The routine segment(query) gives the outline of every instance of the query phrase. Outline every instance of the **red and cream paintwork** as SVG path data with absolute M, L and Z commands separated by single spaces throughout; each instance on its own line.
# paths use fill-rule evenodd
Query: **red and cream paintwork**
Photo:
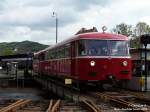
M 35 57 L 39 57 L 43 55 L 48 51 L 46 50 L 56 49 L 66 44 L 70 44 L 70 50 L 69 48 L 70 56 L 71 57 L 63 58 L 51 59 L 47 60 L 37 61 L 34 62 L 33 67 L 34 71 L 38 73 L 43 74 L 50 76 L 55 76 L 57 73 L 57 76 L 62 77 L 70 77 L 73 79 L 83 81 L 105 81 L 105 80 L 113 78 L 118 81 L 123 80 L 130 80 L 131 78 L 131 60 L 129 55 L 127 56 L 87 56 L 89 55 L 83 56 L 78 56 L 76 50 L 77 52 L 77 44 L 79 40 L 87 39 L 96 40 L 114 40 L 128 41 L 128 37 L 122 35 L 105 33 L 84 33 L 86 34 L 82 34 L 76 35 L 72 38 L 55 45 L 56 46 L 50 47 L 48 48 L 35 54 Z

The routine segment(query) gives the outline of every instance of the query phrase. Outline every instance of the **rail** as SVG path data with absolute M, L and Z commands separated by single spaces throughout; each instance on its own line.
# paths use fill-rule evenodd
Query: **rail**
M 61 100 L 60 102 L 60 100 L 54 101 L 55 100 L 50 100 L 49 106 L 46 112 L 57 112 L 58 108 L 59 108 Z
M 111 101 L 117 103 L 115 104 L 119 104 L 119 106 L 127 107 L 133 109 L 137 110 L 136 109 L 135 105 L 137 105 L 133 103 L 120 98 L 114 97 L 112 94 L 112 96 L 105 93 L 96 93 L 94 94 L 100 97 L 100 98 L 107 101 Z M 150 112 L 146 109 L 148 108 L 144 108 L 144 109 L 139 110 L 142 112 Z
M 150 104 L 150 97 L 147 96 L 142 93 L 137 93 L 129 91 L 125 91 L 129 94 L 129 93 L 135 96 L 137 100 L 138 99 L 149 103 L 147 104 Z
M 97 107 L 95 103 L 89 100 L 81 100 L 81 103 L 84 107 L 85 108 L 90 112 L 101 112 L 99 108 Z
M 21 99 L 19 100 L 18 100 L 15 102 L 1 109 L 0 112 L 7 112 L 14 111 L 24 106 L 30 102 L 32 100 L 25 100 Z

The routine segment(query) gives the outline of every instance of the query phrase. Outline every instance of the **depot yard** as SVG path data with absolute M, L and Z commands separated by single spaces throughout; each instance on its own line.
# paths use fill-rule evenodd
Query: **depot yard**
M 104 84 L 103 87 L 98 83 L 80 83 L 77 81 L 75 81 L 71 78 L 59 78 L 58 75 L 60 74 L 55 75 L 52 73 L 56 71 L 52 71 L 50 74 L 50 69 L 54 69 L 57 64 L 50 64 L 45 60 L 44 55 L 51 50 L 51 47 L 47 49 L 40 51 L 34 55 L 32 54 L 21 54 L 5 56 L 1 56 L 0 79 L 0 112 L 8 112 L 12 111 L 23 112 L 75 112 L 111 112 L 118 111 L 122 112 L 127 111 L 134 111 L 136 110 L 144 112 L 150 112 L 150 83 L 149 74 L 147 74 L 147 82 L 145 83 L 146 80 L 144 79 L 142 74 L 144 70 L 138 67 L 142 68 L 143 60 L 139 61 L 140 57 L 143 52 L 149 52 L 149 50 L 139 49 L 132 49 L 130 50 L 134 67 L 131 80 L 126 81 L 121 83 L 117 85 L 111 84 Z M 99 68 L 103 69 L 107 69 L 104 74 L 108 73 L 109 77 L 104 77 L 106 78 L 113 79 L 113 75 L 109 74 L 109 72 L 113 72 L 120 71 L 119 73 L 124 76 L 125 79 L 130 79 L 131 63 L 130 57 L 126 58 L 121 57 L 116 65 L 121 68 L 113 70 L 111 66 L 111 71 L 108 72 L 107 65 L 101 66 L 98 62 L 89 60 L 84 64 L 90 68 L 79 72 L 84 73 L 91 69 L 92 67 L 99 70 Z M 97 77 L 96 72 L 89 72 L 88 75 L 89 80 L 96 77 L 100 78 L 102 77 Z M 117 62 L 107 56 L 109 60 L 109 64 L 115 63 Z M 57 62 L 54 56 L 51 60 L 55 60 L 51 62 Z M 136 57 L 135 54 L 140 54 Z M 80 67 L 75 68 L 80 70 Z M 99 65 L 98 69 L 95 67 Z M 112 79 L 108 81 L 113 82 Z M 64 51 L 69 49 L 65 48 Z M 59 56 L 57 53 L 57 59 Z M 62 67 L 66 68 L 66 65 Z M 49 50 L 48 52 L 45 50 Z M 67 63 L 68 67 L 69 63 Z M 53 67 L 49 66 L 52 65 Z M 63 62 L 68 62 L 64 61 Z
M 71 90 L 70 92 L 70 88 L 66 88 L 59 83 L 59 84 L 56 83 L 52 85 L 51 83 L 43 83 L 46 82 L 42 80 L 37 78 L 33 79 L 33 78 L 26 80 L 24 78 L 24 84 L 21 82 L 23 82 L 22 73 L 24 73 L 20 71 L 20 76 L 18 73 L 18 78 L 20 77 L 17 87 L 17 82 L 15 78 L 13 79 L 12 77 L 8 77 L 8 74 L 5 74 L 4 71 L 1 74 L 1 79 L 0 98 L 1 99 L 0 104 L 0 112 L 5 112 L 12 111 L 23 112 L 21 111 L 28 112 L 46 112 L 44 111 L 53 112 L 51 111 L 56 112 L 56 111 L 63 112 L 75 112 L 73 111 L 82 112 L 101 112 L 120 111 L 124 111 L 139 110 L 144 112 L 148 112 L 150 103 L 150 92 L 144 92 L 130 91 L 126 89 L 121 89 L 115 88 L 115 90 L 110 90 L 106 91 L 106 90 L 98 92 L 99 91 L 83 92 L 83 93 L 76 90 Z M 63 92 L 64 96 L 62 96 L 61 92 Z M 57 88 L 57 94 L 55 88 Z

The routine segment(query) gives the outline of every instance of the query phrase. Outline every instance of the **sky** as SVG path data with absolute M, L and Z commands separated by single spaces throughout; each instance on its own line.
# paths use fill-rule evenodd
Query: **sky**
M 93 26 L 97 27 L 98 31 L 101 32 L 101 28 L 105 25 L 108 29 L 107 32 L 110 32 L 114 26 L 123 22 L 129 24 L 134 25 L 139 22 L 145 22 L 150 25 L 150 0 L 0 0 L 0 42 L 4 42 L 21 41 L 28 40 L 38 42 L 44 44 L 50 45 L 55 44 L 55 24 L 56 16 L 52 16 L 53 12 L 57 13 L 58 23 L 58 42 L 59 42 L 70 37 L 83 27 L 88 28 L 92 28 Z

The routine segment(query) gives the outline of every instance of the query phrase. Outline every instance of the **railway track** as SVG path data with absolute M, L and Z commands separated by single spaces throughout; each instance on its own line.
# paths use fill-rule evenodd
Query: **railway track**
M 129 94 L 127 94 L 119 92 L 96 92 L 91 94 L 96 97 L 101 99 L 101 101 L 106 102 L 108 102 L 116 106 L 114 109 L 114 110 L 118 110 L 123 111 L 123 110 L 130 111 L 137 110 L 143 112 L 149 112 L 150 110 L 150 106 L 145 103 L 145 104 L 140 102 L 136 102 L 138 101 L 134 98 L 136 98 L 139 99 L 136 95 L 132 94 L 127 93 Z M 142 97 L 140 97 L 140 99 L 141 101 L 142 99 Z M 143 100 L 145 98 L 144 96 Z
M 148 105 L 150 105 L 150 96 L 143 94 L 145 93 L 138 92 L 134 93 L 136 92 L 126 91 L 124 92 L 127 94 L 131 94 L 132 95 L 138 100 L 147 104 Z
M 100 108 L 98 108 L 96 104 L 93 102 L 89 100 L 84 100 L 86 99 L 82 100 L 81 101 L 77 103 L 73 102 L 65 102 L 61 103 L 60 108 L 59 106 L 58 112 L 101 112 Z
M 19 108 L 26 105 L 26 104 L 30 102 L 30 100 L 25 100 L 22 99 L 18 100 L 9 105 L 5 107 L 0 109 L 0 112 L 6 112 L 15 111 Z
M 45 112 L 47 110 L 49 103 L 49 101 L 45 100 L 41 101 L 31 101 L 30 103 L 23 107 L 18 109 L 17 112 Z
M 26 99 L 28 100 L 20 99 L 18 100 L 12 100 L 14 101 L 10 100 L 2 100 L 0 104 L 0 112 L 45 112 L 48 107 L 49 103 L 50 102 L 46 100 L 42 101 L 33 101 Z
M 83 100 L 80 102 L 84 107 L 85 108 L 90 112 L 101 112 L 100 108 L 92 101 L 88 100 Z
M 100 101 L 100 98 L 94 96 L 96 96 L 95 93 L 93 97 L 93 94 L 88 94 L 86 95 L 81 95 L 80 100 L 80 104 L 89 112 L 115 112 L 114 109 L 115 107 L 106 102 Z
M 49 106 L 46 112 L 54 112 L 58 111 L 58 110 L 60 106 L 60 100 L 55 101 L 51 100 L 49 104 Z
M 62 104 L 61 102 L 60 107 L 58 112 L 88 112 L 87 109 L 83 108 L 80 104 L 81 103 L 72 102 L 68 101 L 70 102 L 66 101 L 62 101 Z
M 0 111 L 3 107 L 7 107 L 6 106 L 11 104 L 15 102 L 14 100 L 6 99 L 0 99 Z
M 78 103 L 73 102 L 69 102 L 58 100 L 53 100 L 47 101 L 49 100 L 39 101 L 34 101 L 21 99 L 19 100 L 1 100 L 0 105 L 0 112 L 101 112 L 92 101 L 86 100 L 85 99 L 81 101 Z
M 150 112 L 150 97 L 147 96 L 143 94 L 135 92 L 123 91 L 115 91 L 109 92 L 110 91 L 106 92 L 92 92 L 81 95 L 80 93 L 79 100 L 80 98 L 80 103 L 86 111 L 91 112 L 113 112 L 120 111 L 118 112 L 131 111 L 149 112 Z
M 91 92 L 88 94 L 84 95 L 80 95 L 79 102 L 72 102 L 61 100 L 52 100 L 34 101 L 21 99 L 19 100 L 0 100 L 0 112 L 113 112 L 120 111 L 118 112 L 130 111 L 137 110 L 141 112 L 149 112 L 150 110 L 149 101 L 149 97 L 145 96 L 144 94 L 142 95 L 137 93 L 124 91 L 120 91 L 122 92 Z M 143 102 L 142 100 L 143 98 Z

